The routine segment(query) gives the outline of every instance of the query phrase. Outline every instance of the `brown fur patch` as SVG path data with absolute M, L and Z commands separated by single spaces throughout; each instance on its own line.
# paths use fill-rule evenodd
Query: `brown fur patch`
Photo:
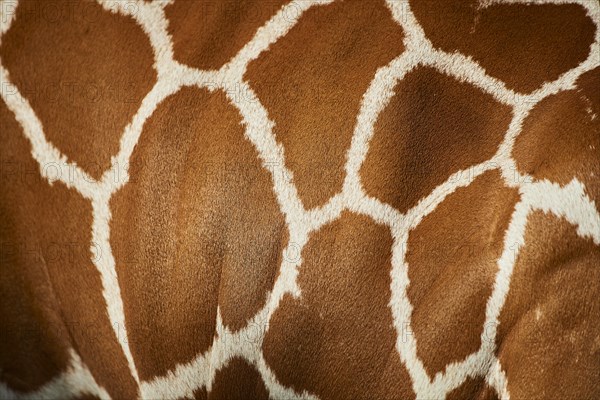
M 359 1 L 340 2 L 308 10 L 290 32 L 271 47 L 269 51 L 250 64 L 246 77 L 276 124 L 274 129 L 277 139 L 284 145 L 287 165 L 292 171 L 301 198 L 307 208 L 318 206 L 341 190 L 344 174 L 343 167 L 363 95 L 378 68 L 385 65 L 403 51 L 402 30 L 393 20 L 383 1 Z
M 302 254 L 304 261 L 300 268 L 298 282 L 302 291 L 301 298 L 296 300 L 290 295 L 285 295 L 272 319 L 263 344 L 265 358 L 281 383 L 298 391 L 306 390 L 321 397 L 334 399 L 413 398 L 410 378 L 400 360 L 395 347 L 396 337 L 388 304 L 390 299 L 391 237 L 388 229 L 378 225 L 366 217 L 344 213 L 340 219 L 324 227 L 313 236 Z
M 198 389 L 193 393 L 194 397 L 195 400 L 206 400 L 208 399 L 208 395 L 205 387 Z
M 2 365 L 2 379 L 17 389 L 34 389 L 64 370 L 68 362 L 67 349 L 72 348 L 76 350 L 99 384 L 107 389 L 113 397 L 132 398 L 136 396 L 137 390 L 107 315 L 100 276 L 91 261 L 91 205 L 74 191 L 57 182 L 52 187 L 39 173 L 39 166 L 32 158 L 30 145 L 4 104 L 0 103 L 2 179 L 0 198 L 1 219 L 0 230 L 2 269 L 0 281 L 2 288 L 2 328 L 0 332 L 0 361 Z
M 600 248 L 589 239 L 580 238 L 576 233 L 576 228 L 564 220 L 538 211 L 530 215 L 525 236 L 525 244 L 517 258 L 507 299 L 499 319 L 498 337 L 499 357 L 508 379 L 508 389 L 513 399 L 583 399 L 600 398 L 600 301 Z
M 479 349 L 481 342 L 480 338 L 484 328 L 486 302 L 491 294 L 497 268 L 497 262 L 502 250 L 503 239 L 517 198 L 516 190 L 504 187 L 502 179 L 497 171 L 490 171 L 479 177 L 468 187 L 459 189 L 452 194 L 418 225 L 409 238 L 406 257 L 410 282 L 408 296 L 414 308 L 412 316 L 412 329 L 418 344 L 417 353 L 430 376 L 444 369 L 448 363 L 461 360 Z
M 578 5 L 556 5 L 494 4 L 484 9 L 479 9 L 479 0 L 412 0 L 410 6 L 430 41 L 437 47 L 448 52 L 458 51 L 468 56 L 472 56 L 489 74 L 502 80 L 510 88 L 523 92 L 531 92 L 547 81 L 555 80 L 563 73 L 576 66 L 587 58 L 595 33 L 595 27 L 591 19 L 587 17 L 585 9 Z
M 499 400 L 494 389 L 486 385 L 484 378 L 481 377 L 477 378 L 469 378 L 460 386 L 447 394 L 446 400 Z
M 566 91 L 544 99 L 533 109 L 523 125 L 522 132 L 516 139 L 513 154 L 519 170 L 531 175 L 537 179 L 547 179 L 566 186 L 574 177 L 585 185 L 587 194 L 600 206 L 600 110 L 598 97 L 600 92 L 599 78 L 600 68 L 581 77 L 578 90 Z
M 406 211 L 448 178 L 453 173 L 489 159 L 496 151 L 510 122 L 510 108 L 495 102 L 493 98 L 471 85 L 456 81 L 430 68 L 420 68 L 408 74 L 395 88 L 396 93 L 377 121 L 367 157 L 361 169 L 362 182 L 367 193 L 390 204 L 402 212 Z
M 140 377 L 146 379 L 163 374 L 180 363 L 189 361 L 209 347 L 213 339 L 218 304 L 220 308 L 224 323 L 234 330 L 242 327 L 264 304 L 279 267 L 287 233 L 273 193 L 270 175 L 260 164 L 252 144 L 245 139 L 240 117 L 221 92 L 210 94 L 205 90 L 185 88 L 164 101 L 149 120 L 132 157 L 131 180 L 113 199 L 112 237 L 133 354 L 139 362 Z
M 29 217 L 24 222 L 18 219 L 26 210 L 16 206 L 19 194 L 25 192 L 29 197 L 36 192 L 27 187 L 23 173 L 23 161 L 30 168 L 33 186 L 45 183 L 37 181 L 38 170 L 29 155 L 29 148 L 22 133 L 11 112 L 0 101 L 0 143 L 1 166 L 0 185 L 0 264 L 2 270 L 0 276 L 0 290 L 2 294 L 0 305 L 0 318 L 2 325 L 0 332 L 0 380 L 13 389 L 20 391 L 27 391 L 36 389 L 67 368 L 69 360 L 68 350 L 70 346 L 68 334 L 61 317 L 59 306 L 39 252 L 39 246 L 36 240 L 29 237 L 29 231 L 36 228 L 27 224 Z M 68 197 L 63 187 L 59 188 L 61 197 Z M 43 304 L 35 299 L 46 299 Z
M 121 133 L 140 105 L 142 99 L 151 88 L 155 80 L 155 73 L 152 68 L 153 58 L 149 42 L 139 26 L 130 18 L 104 11 L 96 2 L 78 2 L 58 0 L 36 1 L 19 1 L 16 18 L 10 30 L 4 35 L 0 52 L 3 64 L 9 70 L 12 81 L 30 103 L 43 125 L 46 136 L 61 152 L 74 161 L 94 178 L 99 178 L 110 165 L 110 157 L 118 152 Z M 10 94 L 10 89 L 2 88 Z
M 244 45 L 252 39 L 257 29 L 265 24 L 288 0 L 177 0 L 172 4 L 167 6 L 165 10 L 169 23 L 169 32 L 172 36 L 175 55 L 175 59 L 185 64 L 202 69 L 218 69 L 226 63 L 242 49 Z M 293 12 L 289 17 L 294 17 Z
M 242 400 L 251 399 L 260 400 L 262 399 L 269 400 L 269 395 L 260 375 L 255 368 L 242 358 L 233 358 L 225 368 L 217 372 L 212 389 L 208 396 L 209 400 Z

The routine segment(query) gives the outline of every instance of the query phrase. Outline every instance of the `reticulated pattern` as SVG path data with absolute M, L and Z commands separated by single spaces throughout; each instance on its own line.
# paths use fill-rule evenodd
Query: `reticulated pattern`
M 218 70 L 198 70 L 175 61 L 164 9 L 172 0 L 142 1 L 98 0 L 105 10 L 133 17 L 148 37 L 153 49 L 157 81 L 122 134 L 119 151 L 112 164 L 127 165 L 147 119 L 164 99 L 187 86 L 195 86 L 213 91 L 223 90 L 242 116 L 246 137 L 255 147 L 263 165 L 271 174 L 274 192 L 291 234 L 286 252 L 298 253 L 308 241 L 312 232 L 335 220 L 346 210 L 364 215 L 389 228 L 393 238 L 390 305 L 397 334 L 396 348 L 409 373 L 417 398 L 442 398 L 469 378 L 483 377 L 502 399 L 510 399 L 505 375 L 495 353 L 496 325 L 508 292 L 516 256 L 523 245 L 528 216 L 535 210 L 550 212 L 565 219 L 576 227 L 578 235 L 591 239 L 600 246 L 600 212 L 586 193 L 584 185 L 576 179 L 563 186 L 547 180 L 537 180 L 520 172 L 515 178 L 516 164 L 510 153 L 525 119 L 535 105 L 548 96 L 573 88 L 580 75 L 600 65 L 600 6 L 596 1 L 576 0 L 542 0 L 538 3 L 577 3 L 583 7 L 598 29 L 587 60 L 527 95 L 509 90 L 504 83 L 490 76 L 472 59 L 459 53 L 448 53 L 434 48 L 412 13 L 408 1 L 387 0 L 387 5 L 405 33 L 403 53 L 376 73 L 362 100 L 346 162 L 343 189 L 322 207 L 307 210 L 300 199 L 290 170 L 286 168 L 284 149 L 276 140 L 268 113 L 244 77 L 248 64 L 289 31 L 308 8 L 330 3 L 334 0 L 296 1 L 285 6 L 275 14 L 233 58 Z M 486 307 L 486 341 L 482 337 L 480 349 L 459 362 L 447 365 L 445 371 L 429 377 L 417 353 L 418 343 L 414 337 L 399 334 L 410 322 L 413 308 L 407 296 L 409 266 L 405 259 L 409 233 L 449 195 L 458 188 L 470 185 L 479 176 L 489 170 L 499 170 L 506 186 L 518 189 L 520 195 L 505 235 L 494 286 Z M 396 83 L 420 65 L 430 67 L 459 81 L 468 83 L 493 96 L 498 102 L 512 107 L 512 120 L 496 153 L 488 160 L 470 167 L 468 175 L 459 170 L 404 214 L 364 192 L 359 171 L 367 154 L 377 118 L 393 96 Z M 253 325 L 268 322 L 285 294 L 301 295 L 296 279 L 302 260 L 282 262 L 279 275 L 263 309 L 256 314 L 246 328 L 234 333 L 225 327 L 218 312 L 216 337 L 210 349 L 187 364 L 179 365 L 164 376 L 148 381 L 139 380 L 134 358 L 126 341 L 119 341 L 133 377 L 139 385 L 139 398 L 170 398 L 193 397 L 194 391 L 203 387 L 210 392 L 216 373 L 234 357 L 243 358 L 255 366 L 273 398 L 302 399 L 317 398 L 309 393 L 299 393 L 279 383 L 260 350 L 262 342 L 250 344 L 244 339 Z M 56 178 L 40 167 L 51 162 L 64 164 L 76 171 L 75 178 L 58 177 L 61 182 L 90 201 L 93 208 L 92 242 L 100 246 L 108 256 L 92 260 L 102 279 L 104 297 L 111 325 L 126 330 L 122 299 L 109 239 L 111 212 L 109 204 L 112 195 L 128 182 L 128 176 L 115 182 L 109 170 L 99 179 L 94 179 L 72 162 L 47 140 L 41 122 L 27 100 L 12 86 L 8 97 L 4 85 L 10 83 L 9 71 L 0 63 L 0 79 L 3 83 L 2 98 L 21 125 L 43 176 L 52 184 Z M 34 393 L 19 394 L 0 383 L 0 395 L 4 398 L 38 398 L 70 390 L 73 396 L 87 393 L 109 399 L 108 392 L 96 383 L 90 372 L 73 349 L 70 368 Z M 12 22 L 17 0 L 0 0 L 0 41 Z M 531 3 L 526 0 L 498 0 L 507 3 Z M 482 0 L 481 7 L 488 7 L 497 0 Z M 244 100 L 233 94 L 239 91 L 246 93 Z M 274 163 L 284 170 L 274 171 Z

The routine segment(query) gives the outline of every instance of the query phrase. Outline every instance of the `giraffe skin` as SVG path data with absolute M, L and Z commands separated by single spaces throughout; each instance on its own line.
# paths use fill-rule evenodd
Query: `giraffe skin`
M 1 275 L 0 390 L 1 399 L 184 399 L 600 399 L 600 6 L 596 0 L 378 0 L 317 0 L 217 2 L 181 0 L 121 0 L 73 1 L 0 0 Z

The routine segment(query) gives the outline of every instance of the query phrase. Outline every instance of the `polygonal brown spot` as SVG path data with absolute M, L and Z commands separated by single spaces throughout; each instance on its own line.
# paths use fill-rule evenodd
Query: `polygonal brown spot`
M 468 187 L 458 189 L 443 202 L 412 231 L 408 240 L 406 257 L 410 282 L 408 289 L 408 297 L 414 308 L 412 316 L 412 329 L 418 344 L 417 353 L 430 376 L 445 369 L 446 364 L 462 360 L 468 355 L 478 350 L 481 343 L 480 337 L 484 328 L 486 302 L 491 294 L 497 270 L 497 262 L 502 250 L 504 237 L 517 196 L 516 190 L 505 187 L 498 171 L 490 171 L 479 177 Z
M 362 181 L 367 193 L 390 204 L 402 212 L 406 211 L 448 178 L 453 173 L 489 159 L 496 151 L 510 122 L 510 108 L 495 102 L 491 96 L 468 84 L 458 82 L 429 68 L 421 68 L 407 75 L 395 88 L 396 94 L 381 114 L 375 126 L 375 131 L 366 160 L 361 170 Z M 458 178 L 468 179 L 467 175 Z
M 98 178 L 110 167 L 110 157 L 117 153 L 122 132 L 140 105 L 142 99 L 151 88 L 155 80 L 155 73 L 152 68 L 153 57 L 149 41 L 132 18 L 110 13 L 94 2 L 78 2 L 57 0 L 41 1 L 19 1 L 15 22 L 3 38 L 0 54 L 5 67 L 9 70 L 12 81 L 30 103 L 43 125 L 46 137 L 70 159 L 74 161 L 93 177 Z
M 530 214 L 526 229 L 524 246 L 517 257 L 506 302 L 501 312 L 497 338 L 499 357 L 508 380 L 508 390 L 512 398 L 539 398 L 582 399 L 600 398 L 600 283 L 600 248 L 589 239 L 579 237 L 574 226 L 562 219 L 537 211 Z
M 258 400 L 265 399 L 269 399 L 269 395 L 260 375 L 256 369 L 243 359 L 239 358 L 235 358 L 230 360 L 225 368 L 217 372 L 215 378 L 213 385 L 208 397 L 209 400 L 239 400 L 254 399 Z
M 50 185 L 40 174 L 40 167 L 31 155 L 31 147 L 10 111 L 0 101 L 0 158 L 1 162 L 0 197 L 0 287 L 2 294 L 0 305 L 0 381 L 19 391 L 35 390 L 65 370 L 71 359 L 67 351 L 74 348 L 100 385 L 106 387 L 114 398 L 133 398 L 137 396 L 137 389 L 107 315 L 101 279 L 91 259 L 103 255 L 92 252 L 91 232 L 92 214 L 91 205 L 73 190 L 68 190 L 61 182 Z M 67 174 L 55 165 L 52 173 Z
M 366 217 L 345 213 L 338 220 L 314 233 L 302 254 L 304 260 L 297 280 L 302 291 L 299 300 L 287 294 L 273 316 L 263 344 L 264 355 L 280 383 L 301 392 L 305 390 L 324 398 L 338 399 L 395 398 L 414 398 L 410 377 L 401 362 L 395 347 L 396 337 L 389 305 L 392 238 L 387 228 L 376 224 Z
M 600 110 L 597 90 L 600 88 L 594 81 L 599 79 L 600 69 L 580 78 L 581 89 L 567 91 L 548 97 L 535 106 L 524 123 L 521 134 L 516 139 L 513 154 L 519 170 L 531 175 L 537 179 L 547 179 L 566 186 L 574 177 L 585 185 L 587 194 L 600 206 Z
M 193 394 L 193 398 L 196 400 L 206 400 L 208 399 L 208 395 L 206 389 L 206 387 L 201 387 L 203 388 L 196 389 Z
M 22 213 L 31 207 L 23 206 L 17 207 L 18 203 L 33 195 L 25 184 L 21 170 L 24 161 L 32 168 L 31 173 L 36 175 L 38 170 L 29 154 L 29 148 L 20 128 L 3 102 L 0 102 L 0 120 L 2 127 L 0 131 L 2 172 L 0 178 L 0 219 L 2 223 L 0 227 L 0 289 L 2 293 L 2 300 L 0 304 L 0 317 L 2 324 L 0 331 L 0 380 L 11 388 L 22 392 L 36 389 L 67 368 L 69 360 L 68 350 L 69 346 L 68 333 L 62 323 L 56 297 L 53 292 L 50 280 L 44 273 L 43 262 L 39 256 L 39 251 L 29 255 L 25 249 L 36 245 L 37 240 L 26 235 L 31 230 L 36 230 L 38 224 L 27 220 L 32 216 Z M 64 188 L 60 188 L 61 196 L 69 198 Z M 35 184 L 48 186 L 38 179 L 34 179 Z
M 457 51 L 473 57 L 489 74 L 505 82 L 510 88 L 523 92 L 531 92 L 547 81 L 555 80 L 563 73 L 576 66 L 587 58 L 594 38 L 596 28 L 582 6 L 571 4 L 558 5 L 548 4 L 543 5 L 521 4 L 493 4 L 488 7 L 482 8 L 480 0 L 462 0 L 450 1 L 428 0 L 412 0 L 410 5 L 416 17 L 434 46 L 451 53 Z
M 241 1 L 187 0 L 177 0 L 165 8 L 166 15 L 169 21 L 169 33 L 172 35 L 175 57 L 180 62 L 200 69 L 218 69 L 227 62 L 252 39 L 258 29 L 266 23 L 288 0 L 245 0 Z M 292 19 L 299 10 L 292 8 L 288 17 Z
M 196 88 L 185 88 L 164 101 L 148 121 L 133 155 L 130 169 L 131 181 L 112 199 L 113 214 L 111 233 L 122 291 L 132 350 L 139 363 L 140 378 L 145 379 L 164 374 L 179 363 L 187 362 L 208 349 L 213 340 L 218 304 L 225 325 L 234 330 L 241 328 L 264 304 L 280 264 L 287 236 L 284 221 L 272 190 L 272 184 L 268 171 L 262 167 L 252 144 L 245 139 L 240 117 L 221 92 L 213 94 Z
M 348 149 L 363 95 L 372 80 L 377 69 L 388 63 L 403 51 L 403 33 L 382 1 L 359 1 L 338 2 L 327 6 L 314 7 L 306 12 L 295 27 L 284 37 L 270 47 L 269 51 L 250 64 L 246 76 L 275 123 L 274 133 L 285 148 L 286 162 L 292 171 L 300 196 L 306 207 L 311 208 L 320 205 L 340 190 L 343 182 L 345 157 Z
M 100 400 L 100 398 L 98 396 L 89 394 L 83 394 L 85 395 L 78 396 L 74 399 L 77 400 Z
M 446 400 L 499 400 L 494 389 L 486 385 L 484 378 L 481 377 L 477 378 L 468 378 L 458 387 L 453 390 L 446 396 Z

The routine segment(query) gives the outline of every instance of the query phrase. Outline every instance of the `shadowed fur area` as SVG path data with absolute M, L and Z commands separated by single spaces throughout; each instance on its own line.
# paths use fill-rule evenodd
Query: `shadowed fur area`
M 581 0 L 0 0 L 0 399 L 190 399 L 373 400 L 442 399 L 463 400 L 600 399 L 600 3 Z

